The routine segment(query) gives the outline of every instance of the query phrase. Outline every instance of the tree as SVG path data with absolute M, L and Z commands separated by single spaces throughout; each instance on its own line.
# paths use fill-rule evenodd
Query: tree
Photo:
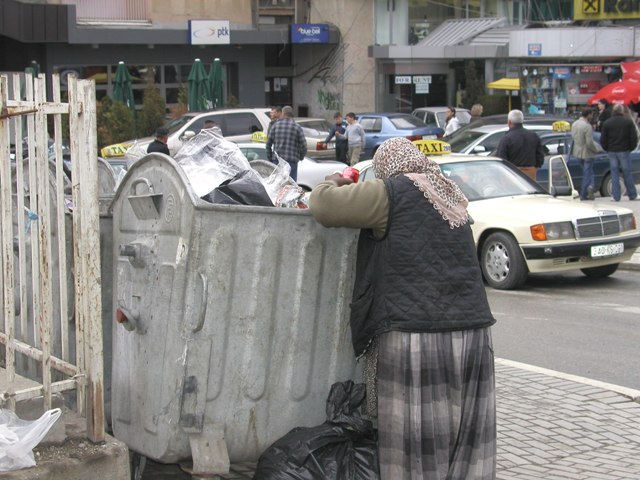
M 152 136 L 158 127 L 162 126 L 165 122 L 165 118 L 166 104 L 160 93 L 160 91 L 154 83 L 149 83 L 144 91 L 143 104 L 142 109 L 138 115 L 137 128 L 137 133 L 138 137 Z
M 465 85 L 464 92 L 462 96 L 462 103 L 464 108 L 469 108 L 474 104 L 479 102 L 481 96 L 485 95 L 485 87 L 482 78 L 478 78 L 475 61 L 474 60 L 470 60 L 465 63 Z
M 97 107 L 97 126 L 98 148 L 113 144 L 122 142 L 133 138 L 133 116 L 128 106 L 118 101 L 114 102 L 110 97 L 104 97 L 99 103 Z

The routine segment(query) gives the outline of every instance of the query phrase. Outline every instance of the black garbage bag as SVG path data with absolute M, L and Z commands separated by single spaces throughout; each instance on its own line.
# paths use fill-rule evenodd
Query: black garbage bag
M 265 206 L 274 206 L 263 184 L 259 181 L 259 177 L 253 171 L 242 171 L 229 180 L 224 182 L 209 193 L 202 197 L 206 201 L 219 204 L 235 204 Z
M 297 427 L 271 445 L 260 457 L 253 480 L 374 480 L 379 478 L 378 468 L 377 435 L 370 421 L 361 418 L 358 409 L 365 397 L 365 384 L 355 384 L 351 381 L 332 384 L 326 405 L 327 421 L 316 427 Z

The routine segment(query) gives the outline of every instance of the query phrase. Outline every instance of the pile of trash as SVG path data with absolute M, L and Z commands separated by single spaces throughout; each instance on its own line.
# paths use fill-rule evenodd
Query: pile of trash
M 359 409 L 366 396 L 365 384 L 355 384 L 350 380 L 333 384 L 326 402 L 326 413 L 327 419 L 323 424 L 312 427 L 296 427 L 266 449 L 259 459 L 253 480 L 374 480 L 379 479 L 377 441 L 377 432 L 370 421 L 360 416 Z
M 290 178 L 290 165 L 275 153 L 274 154 L 278 161 L 277 165 L 264 161 L 249 162 L 236 144 L 225 139 L 215 130 L 207 129 L 202 131 L 183 145 L 175 155 L 175 160 L 183 169 L 196 195 L 208 202 L 222 204 L 234 204 L 296 208 L 308 208 L 307 193 Z

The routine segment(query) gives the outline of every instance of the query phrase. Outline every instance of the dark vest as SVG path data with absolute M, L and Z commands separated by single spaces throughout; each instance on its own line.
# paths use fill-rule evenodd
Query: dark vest
M 372 337 L 390 331 L 421 332 L 442 332 L 486 327 L 495 323 L 487 301 L 471 229 L 468 224 L 452 229 L 419 189 L 405 175 L 385 180 L 389 203 L 389 214 L 386 232 L 384 238 L 376 239 L 370 229 L 363 229 L 359 237 L 356 276 L 351 307 L 351 331 L 356 356 L 362 355 Z

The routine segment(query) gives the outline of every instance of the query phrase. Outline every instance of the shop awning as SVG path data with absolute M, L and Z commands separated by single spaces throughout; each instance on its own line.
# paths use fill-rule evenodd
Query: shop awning
M 488 82 L 487 87 L 492 89 L 511 90 L 520 90 L 520 82 L 519 78 L 503 78 L 489 83 Z

